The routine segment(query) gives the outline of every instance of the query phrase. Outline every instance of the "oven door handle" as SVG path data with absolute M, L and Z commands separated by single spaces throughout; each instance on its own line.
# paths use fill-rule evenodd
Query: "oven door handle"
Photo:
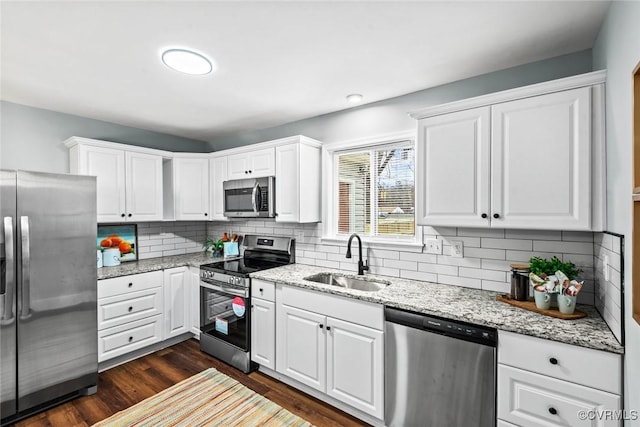
M 241 289 L 229 288 L 201 281 L 200 286 L 208 289 L 233 295 L 243 297 L 249 297 L 248 289 L 242 290 Z

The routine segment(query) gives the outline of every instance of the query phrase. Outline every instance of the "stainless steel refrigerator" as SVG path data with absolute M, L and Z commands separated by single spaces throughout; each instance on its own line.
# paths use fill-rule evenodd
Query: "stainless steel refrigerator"
M 1 281 L 0 298 L 0 412 L 3 425 L 75 396 L 95 393 L 97 385 L 97 340 L 96 193 L 95 177 L 1 170 L 0 175 L 0 210 L 2 222 L 0 236 Z

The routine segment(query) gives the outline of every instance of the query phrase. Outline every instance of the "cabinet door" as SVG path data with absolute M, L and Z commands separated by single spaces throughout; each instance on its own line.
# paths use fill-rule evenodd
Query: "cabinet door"
M 384 391 L 383 360 L 384 355 L 383 332 L 373 329 L 331 318 L 327 318 L 327 394 L 380 419 L 383 415 L 383 395 Z
M 267 148 L 249 152 L 249 157 L 248 162 L 250 174 L 251 177 L 258 177 L 275 176 L 275 148 Z
M 148 154 L 131 152 L 125 152 L 126 166 L 126 191 L 127 221 L 147 221 L 162 220 L 163 216 L 163 190 L 162 157 Z
M 164 311 L 165 317 L 164 340 L 190 331 L 191 327 L 191 320 L 189 316 L 188 291 L 187 285 L 189 277 L 187 267 L 179 267 L 165 270 L 164 271 Z
M 252 314 L 251 323 L 251 360 L 261 365 L 274 370 L 276 369 L 275 360 L 275 303 L 257 298 L 252 298 L 251 303 Z
M 228 179 L 227 176 L 227 157 L 218 157 L 210 159 L 210 201 L 211 205 L 210 212 L 211 212 L 210 219 L 213 220 L 228 220 L 224 215 L 224 201 L 223 182 Z
M 204 220 L 208 219 L 210 206 L 209 197 L 209 159 L 202 159 L 174 158 L 174 184 L 175 220 Z
M 276 363 L 277 371 L 325 393 L 326 385 L 326 362 L 325 317 L 311 312 L 294 308 L 283 304 L 278 310 L 277 337 L 277 354 Z
M 277 212 L 276 221 L 283 222 L 298 222 L 300 218 L 300 179 L 299 144 L 295 143 L 282 146 L 276 147 L 276 170 L 275 175 L 277 178 L 275 182 L 276 186 L 276 208 Z
M 416 149 L 417 161 L 416 167 L 417 177 L 417 221 L 419 225 L 442 226 L 489 226 L 490 144 L 490 107 L 483 107 L 422 119 L 419 123 L 418 141 Z
M 79 145 L 80 160 L 78 166 L 78 174 L 96 176 L 97 194 L 97 222 L 117 222 L 124 221 L 126 216 L 125 177 L 125 155 L 124 151 L 107 148 L 95 147 Z
M 227 165 L 227 175 L 226 179 L 230 180 L 235 179 L 244 179 L 249 177 L 249 157 L 248 153 L 243 153 L 239 154 L 233 155 L 228 156 Z
M 591 225 L 591 179 L 590 175 L 591 155 L 591 88 L 582 88 L 518 100 L 492 106 L 492 192 L 491 201 L 492 227 L 509 228 L 527 228 L 577 230 L 589 230 Z
M 190 276 L 190 287 L 188 308 L 189 307 L 191 331 L 198 340 L 200 336 L 200 275 L 199 268 L 195 267 L 191 267 L 189 272 Z

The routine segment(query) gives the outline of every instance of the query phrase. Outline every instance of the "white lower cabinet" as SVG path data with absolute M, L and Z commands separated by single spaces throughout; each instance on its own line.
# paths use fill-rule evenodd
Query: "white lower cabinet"
M 251 360 L 263 366 L 273 370 L 276 370 L 275 354 L 276 320 L 276 311 L 274 299 L 275 288 L 273 283 L 263 281 L 253 278 L 252 283 L 251 312 Z
M 98 331 L 98 362 L 102 362 L 128 353 L 145 347 L 152 344 L 162 341 L 163 320 L 162 315 L 153 316 L 100 331 Z
M 383 307 L 379 305 L 277 284 L 276 292 L 276 371 L 330 396 L 378 419 L 383 419 L 384 374 Z
M 165 326 L 164 335 L 164 339 L 171 338 L 191 331 L 191 320 L 189 314 L 190 305 L 188 295 L 189 273 L 187 267 L 178 267 L 164 270 L 164 322 Z
M 621 422 L 608 415 L 622 408 L 621 390 L 621 356 L 616 354 L 500 331 L 498 347 L 498 396 L 497 401 L 498 425 L 535 426 L 619 426 Z

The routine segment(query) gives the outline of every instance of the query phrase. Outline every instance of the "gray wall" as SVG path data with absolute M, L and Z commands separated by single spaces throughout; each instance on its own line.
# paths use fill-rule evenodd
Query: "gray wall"
M 216 139 L 210 142 L 211 151 L 215 151 L 300 134 L 326 142 L 344 141 L 413 129 L 416 122 L 408 116 L 407 112 L 443 103 L 555 79 L 592 71 L 592 58 L 591 49 L 579 52 L 561 56 L 467 79 L 366 105 L 258 131 L 251 131 Z
M 632 172 L 631 168 L 632 148 L 632 72 L 640 60 L 640 2 L 614 1 L 612 3 L 593 50 L 593 59 L 595 68 L 607 68 L 606 113 L 607 160 L 607 188 L 608 230 L 624 235 L 627 242 L 631 242 L 632 219 L 631 212 Z M 632 275 L 630 261 L 625 266 L 624 280 L 626 284 L 625 305 L 625 407 L 628 410 L 640 410 L 640 326 L 632 319 L 631 292 Z M 625 260 L 631 260 L 631 245 L 627 243 L 624 254 Z M 640 426 L 640 420 L 626 422 L 625 425 Z
M 97 120 L 1 101 L 0 106 L 0 167 L 6 169 L 21 169 L 57 173 L 69 173 L 68 151 L 63 143 L 69 137 L 78 136 L 98 139 L 172 151 L 203 152 L 211 151 L 205 142 L 182 138 Z

